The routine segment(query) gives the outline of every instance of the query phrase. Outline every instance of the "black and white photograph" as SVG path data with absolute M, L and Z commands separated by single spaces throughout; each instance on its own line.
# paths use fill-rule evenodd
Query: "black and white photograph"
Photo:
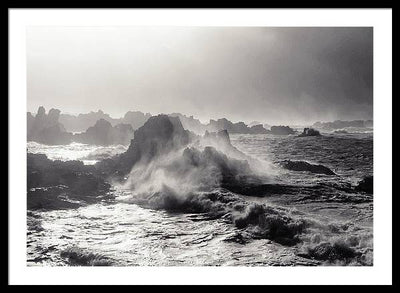
M 378 195 L 375 186 L 374 118 L 376 97 L 374 90 L 374 45 L 376 34 L 373 26 L 325 26 L 157 25 L 30 25 L 25 27 L 26 71 L 25 127 L 26 185 L 26 223 L 26 268 L 57 267 L 331 267 L 375 267 L 375 200 Z

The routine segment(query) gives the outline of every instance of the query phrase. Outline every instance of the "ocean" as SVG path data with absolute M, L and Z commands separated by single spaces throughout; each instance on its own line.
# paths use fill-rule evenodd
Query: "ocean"
M 232 210 L 229 214 L 212 217 L 208 214 L 189 209 L 182 211 L 149 206 L 135 200 L 132 190 L 116 184 L 112 189 L 113 199 L 71 209 L 49 210 L 27 210 L 27 265 L 32 266 L 106 265 L 111 266 L 264 266 L 373 265 L 373 195 L 349 190 L 365 177 L 373 174 L 373 135 L 370 131 L 349 133 L 324 133 L 318 137 L 309 137 L 238 134 L 229 135 L 232 145 L 245 154 L 262 163 L 264 173 L 268 174 L 268 183 L 285 185 L 290 187 L 267 196 L 261 196 L 257 193 L 236 193 L 214 186 L 212 193 L 220 199 L 219 204 L 232 205 Z M 127 147 L 116 146 L 103 147 L 74 143 L 62 146 L 47 146 L 29 141 L 26 150 L 31 153 L 43 153 L 53 160 L 80 160 L 87 164 L 93 164 L 101 160 L 126 151 Z M 293 171 L 282 168 L 279 163 L 284 160 L 301 161 L 322 165 L 332 170 L 336 175 L 315 174 L 305 171 Z M 265 218 L 258 213 L 259 209 L 272 215 Z M 235 225 L 229 217 L 235 218 Z M 247 223 L 257 223 L 254 227 Z

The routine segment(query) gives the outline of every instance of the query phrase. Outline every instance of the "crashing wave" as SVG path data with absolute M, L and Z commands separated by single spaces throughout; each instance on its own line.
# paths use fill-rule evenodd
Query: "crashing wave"
M 114 264 L 113 260 L 106 256 L 88 251 L 88 250 L 77 247 L 71 247 L 61 251 L 60 256 L 67 261 L 68 264 L 74 266 L 111 266 Z

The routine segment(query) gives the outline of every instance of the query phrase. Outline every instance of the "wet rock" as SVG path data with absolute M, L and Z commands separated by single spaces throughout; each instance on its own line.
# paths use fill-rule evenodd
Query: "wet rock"
M 316 165 L 303 161 L 298 161 L 284 160 L 286 161 L 281 161 L 280 164 L 283 168 L 294 171 L 306 171 L 317 174 L 334 175 L 336 175 L 333 171 L 329 169 L 329 168 L 322 165 Z
M 134 132 L 134 139 L 132 139 L 128 150 L 124 153 L 112 158 L 100 162 L 96 164 L 96 168 L 103 171 L 114 175 L 120 177 L 121 174 L 127 174 L 137 162 L 141 161 L 143 163 L 148 162 L 155 157 L 159 156 L 184 147 L 191 141 L 192 135 L 190 132 L 184 129 L 178 117 L 171 117 L 162 114 L 157 116 L 153 116 L 148 119 L 145 124 Z
M 62 208 L 73 208 L 82 204 L 77 201 L 82 201 L 86 203 L 95 202 L 106 196 L 110 188 L 110 184 L 106 182 L 105 178 L 95 170 L 93 166 L 86 166 L 80 161 L 68 161 L 66 162 L 49 160 L 44 154 L 32 154 L 28 153 L 27 158 L 27 166 L 28 208 L 32 209 L 45 208 L 49 209 Z
M 373 176 L 366 176 L 361 180 L 355 188 L 356 191 L 367 192 L 365 193 L 373 194 Z
M 332 262 L 336 260 L 342 260 L 351 259 L 359 255 L 356 251 L 344 243 L 337 242 L 333 244 L 327 243 L 322 243 L 312 248 L 309 248 L 307 255 L 312 258 L 317 260 L 328 261 Z
M 235 233 L 235 234 L 229 236 L 224 239 L 223 241 L 227 242 L 231 242 L 241 244 L 243 245 L 248 243 L 249 241 L 250 240 L 246 237 L 242 235 L 244 234 L 239 233 Z
M 101 109 L 96 112 L 92 111 L 88 113 L 82 114 L 77 115 L 77 116 L 69 114 L 60 114 L 60 122 L 66 127 L 67 131 L 74 132 L 85 132 L 88 128 L 94 126 L 97 120 L 103 119 L 109 122 L 113 125 L 120 123 L 118 119 L 114 119 L 109 116 L 109 114 L 104 113 Z
M 290 246 L 299 242 L 298 234 L 301 234 L 306 227 L 306 222 L 299 220 L 296 221 L 289 217 L 267 206 L 256 204 L 248 205 L 245 212 L 233 220 L 235 225 L 235 226 L 241 229 L 246 228 L 246 231 L 250 231 L 253 238 L 259 238 L 268 239 L 284 245 Z
M 304 128 L 303 133 L 302 132 L 299 136 L 298 134 L 299 137 L 316 136 L 321 136 L 320 132 L 312 128 Z
M 106 256 L 96 253 L 77 247 L 71 247 L 64 250 L 59 255 L 66 260 L 69 265 L 76 266 L 111 266 L 114 264 L 113 260 Z

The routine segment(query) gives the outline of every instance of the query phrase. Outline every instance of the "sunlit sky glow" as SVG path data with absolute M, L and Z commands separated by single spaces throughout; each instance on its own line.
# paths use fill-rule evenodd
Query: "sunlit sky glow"
M 42 104 L 46 109 L 57 108 L 66 113 L 85 113 L 100 109 L 114 117 L 119 117 L 131 109 L 154 114 L 178 112 L 197 117 L 203 121 L 225 117 L 233 121 L 258 121 L 266 123 L 309 123 L 317 121 L 365 119 L 372 119 L 372 97 L 373 65 L 372 28 L 297 28 L 213 27 L 30 27 L 27 31 L 27 101 L 28 111 L 35 112 Z

